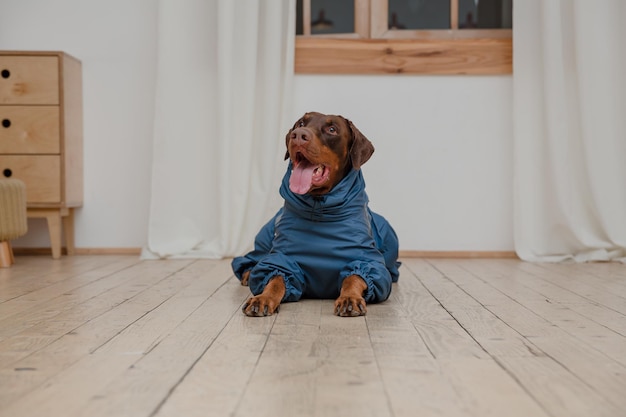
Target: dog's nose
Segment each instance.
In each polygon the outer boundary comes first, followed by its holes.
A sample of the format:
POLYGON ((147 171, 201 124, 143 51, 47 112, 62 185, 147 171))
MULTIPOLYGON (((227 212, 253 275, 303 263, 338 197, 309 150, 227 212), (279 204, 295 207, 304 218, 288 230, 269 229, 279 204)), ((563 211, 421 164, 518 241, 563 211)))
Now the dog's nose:
POLYGON ((310 134, 307 129, 299 128, 295 128, 291 133, 290 140, 297 144, 303 144, 309 141, 310 139, 310 134))

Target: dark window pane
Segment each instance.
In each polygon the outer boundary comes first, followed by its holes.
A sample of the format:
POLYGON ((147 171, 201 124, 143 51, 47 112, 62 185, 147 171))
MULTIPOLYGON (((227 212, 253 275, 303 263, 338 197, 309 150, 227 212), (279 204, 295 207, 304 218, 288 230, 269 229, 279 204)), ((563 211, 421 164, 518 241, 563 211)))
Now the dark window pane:
POLYGON ((450 0, 389 0, 389 29, 409 29, 416 30, 439 29, 450 29, 450 0))
POLYGON ((354 19, 355 20, 354 0, 311 0, 311 34, 342 33, 355 33, 354 19))
POLYGON ((512 0, 459 0, 459 28, 464 29, 508 29, 512 28, 512 0))
POLYGON ((302 35, 303 33, 303 0, 297 0, 296 5, 296 35, 302 35))

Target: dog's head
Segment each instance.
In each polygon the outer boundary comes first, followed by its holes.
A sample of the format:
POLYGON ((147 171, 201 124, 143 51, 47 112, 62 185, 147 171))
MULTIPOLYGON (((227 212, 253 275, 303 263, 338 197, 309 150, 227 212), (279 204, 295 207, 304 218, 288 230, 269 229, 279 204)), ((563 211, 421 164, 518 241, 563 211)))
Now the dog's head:
POLYGON ((284 159, 291 159, 293 169, 290 180, 290 188, 292 192, 299 194, 321 195, 329 192, 351 169, 359 169, 371 156, 374 151, 372 143, 354 126, 352 122, 341 116, 309 112, 297 121, 286 135, 286 143, 287 151, 284 159))

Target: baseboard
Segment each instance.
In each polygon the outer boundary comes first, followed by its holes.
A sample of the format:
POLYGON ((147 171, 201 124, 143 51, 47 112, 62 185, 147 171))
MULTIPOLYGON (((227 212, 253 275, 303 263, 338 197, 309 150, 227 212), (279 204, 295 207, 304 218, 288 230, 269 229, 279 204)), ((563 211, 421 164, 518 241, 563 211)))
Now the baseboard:
POLYGON ((141 248, 75 248, 76 255, 136 255, 140 255, 142 250, 141 248))
MULTIPOLYGON (((141 253, 141 248, 75 248, 75 255, 135 255, 139 256, 141 253)), ((51 255, 51 248, 18 248, 14 247, 13 250, 14 254, 19 255, 51 255)), ((63 255, 67 254, 65 246, 62 250, 63 255)))
MULTIPOLYGON (((478 259, 519 259, 514 251, 427 251, 401 250, 399 253, 400 258, 423 258, 478 259)), ((135 255, 140 256, 142 248, 75 248, 75 255, 135 255)), ((13 252, 17 255, 51 255, 51 248, 18 248, 14 247, 13 252)), ((61 252, 66 255, 66 250, 64 247, 61 252)))
POLYGON ((455 259, 453 258, 462 259, 519 259, 517 255, 514 251, 401 251, 399 253, 400 258, 444 258, 455 259))

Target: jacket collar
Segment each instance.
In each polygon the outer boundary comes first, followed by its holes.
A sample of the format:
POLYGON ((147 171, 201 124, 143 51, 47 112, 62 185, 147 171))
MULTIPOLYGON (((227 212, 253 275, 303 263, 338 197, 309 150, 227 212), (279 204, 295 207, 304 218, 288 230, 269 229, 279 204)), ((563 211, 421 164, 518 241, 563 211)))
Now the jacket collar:
POLYGON ((313 196, 308 194, 302 195, 293 193, 289 188, 289 180, 292 168, 290 162, 286 173, 283 178, 280 190, 280 195, 284 198, 286 210, 295 212, 298 216, 312 220, 319 221, 335 221, 350 217, 357 211, 361 211, 368 204, 368 198, 365 189, 365 184, 361 170, 352 170, 327 194, 320 196, 313 196))

